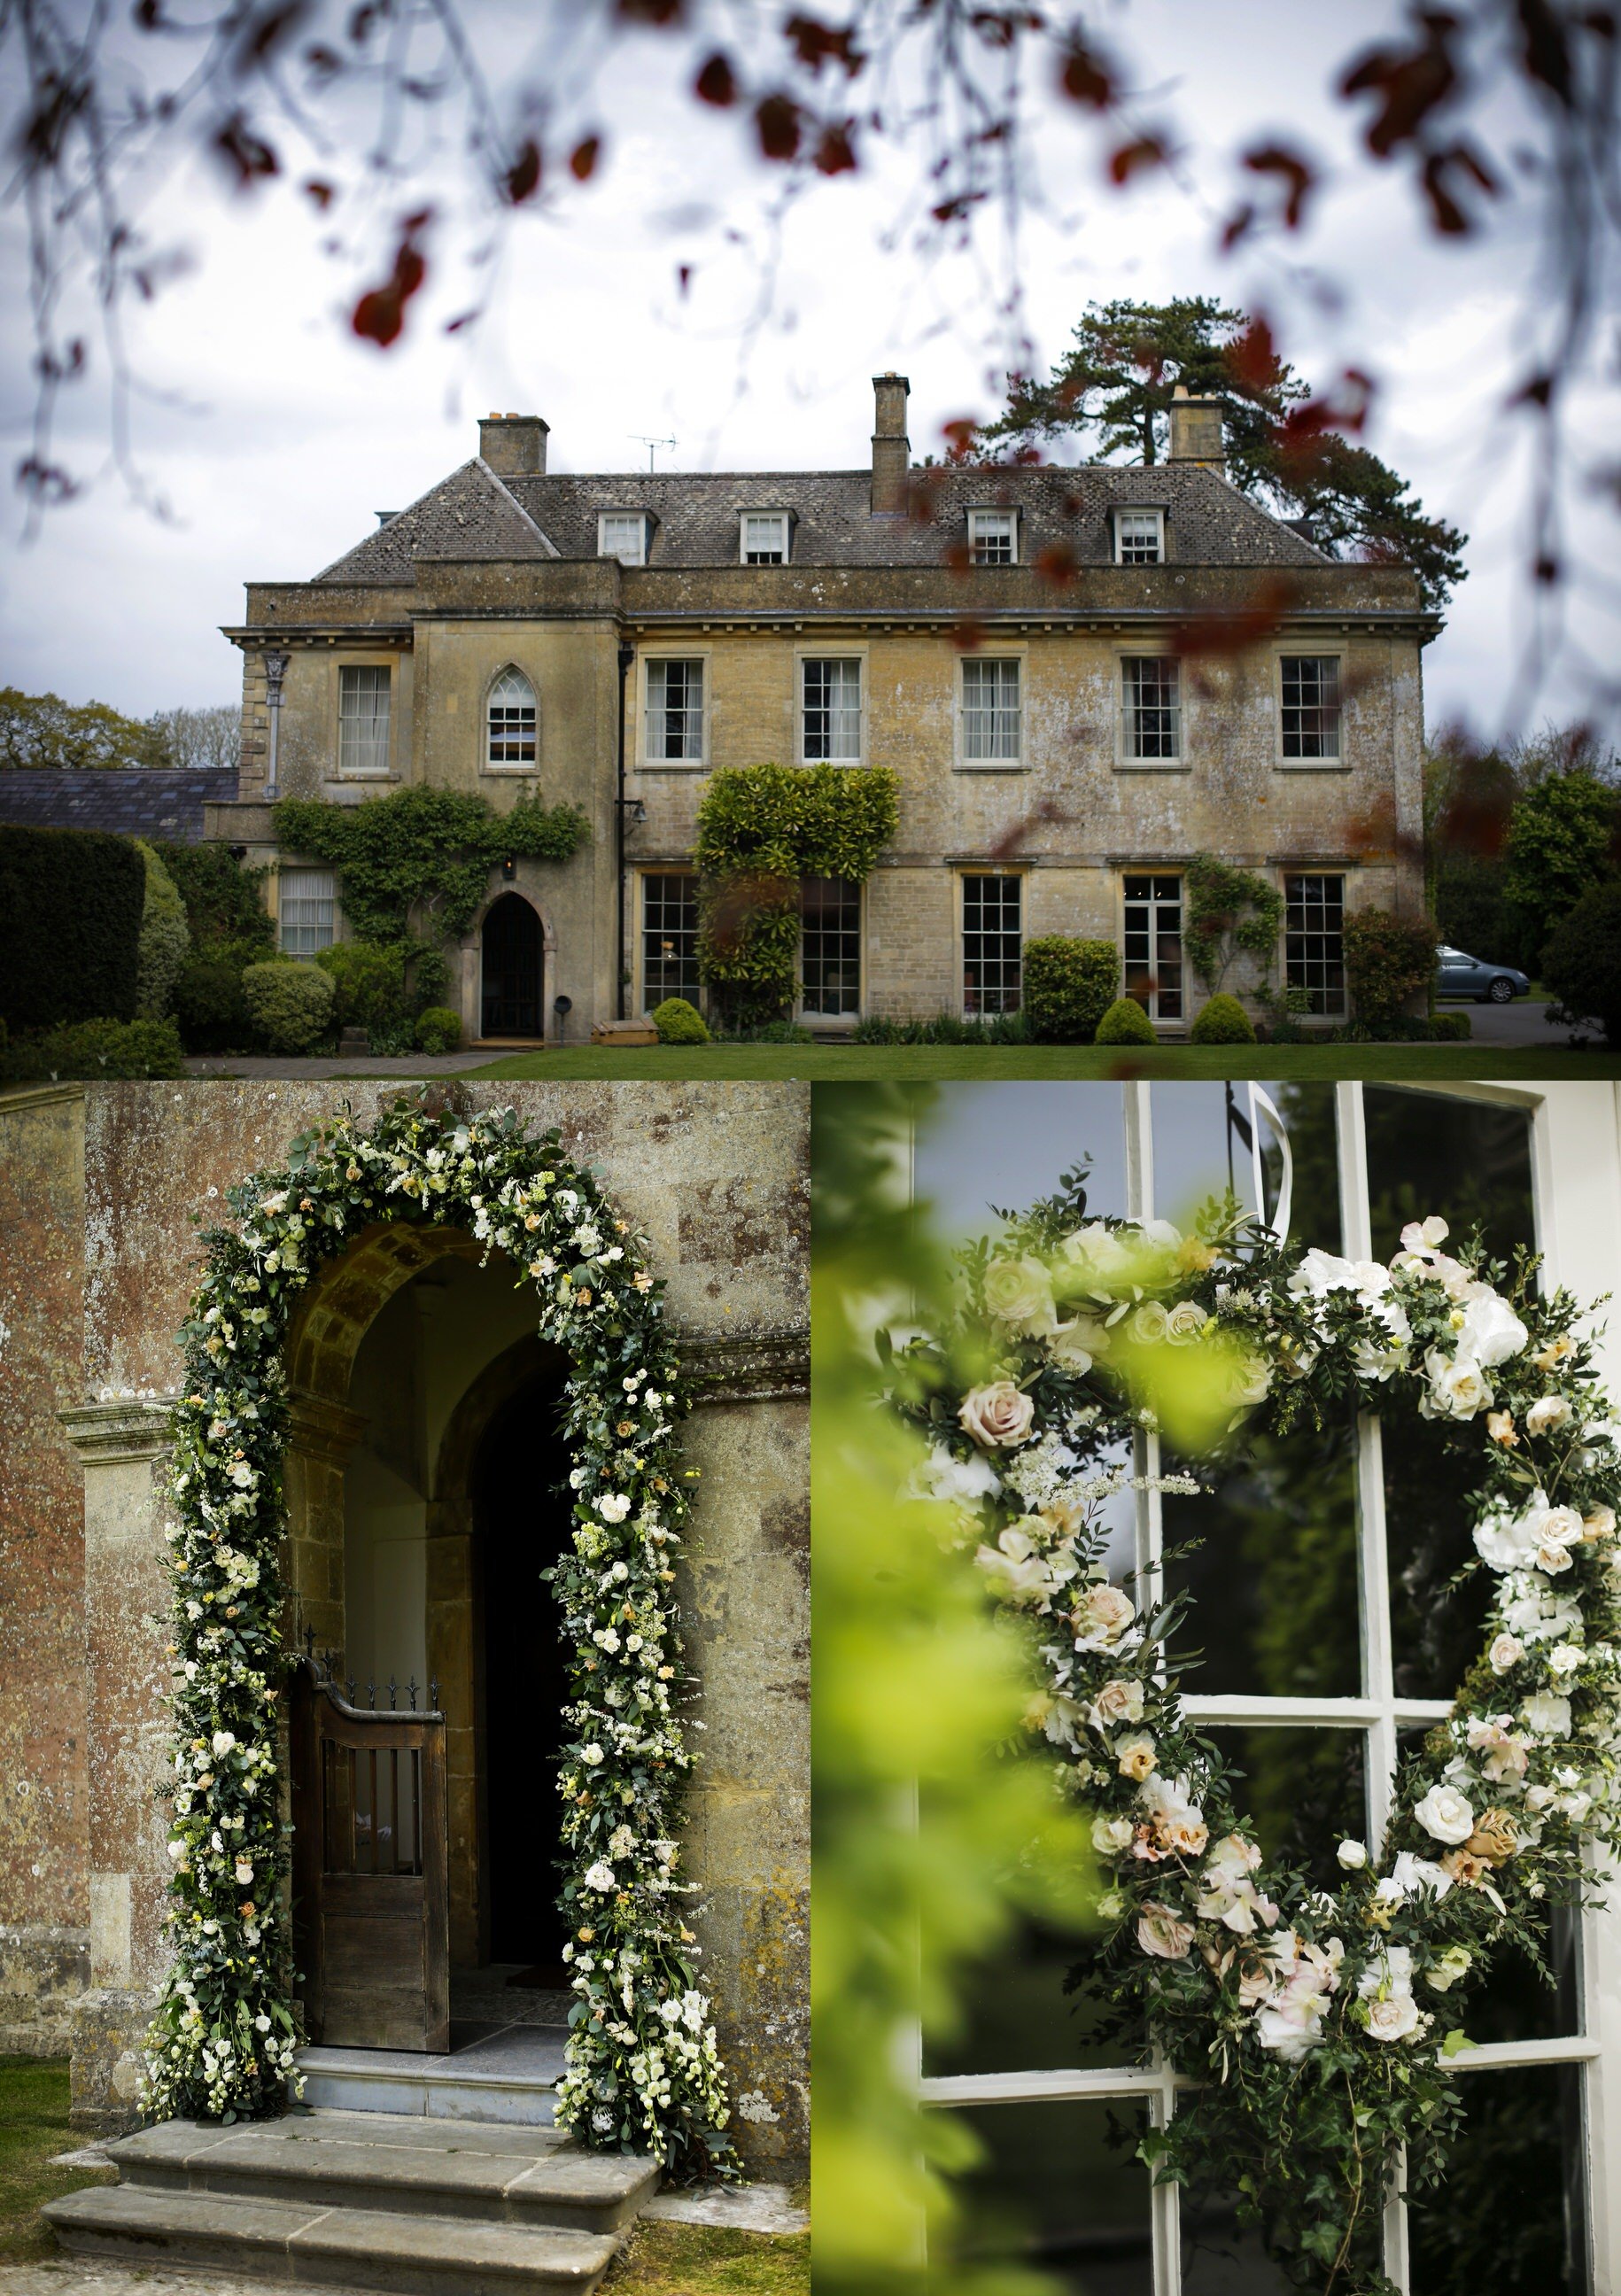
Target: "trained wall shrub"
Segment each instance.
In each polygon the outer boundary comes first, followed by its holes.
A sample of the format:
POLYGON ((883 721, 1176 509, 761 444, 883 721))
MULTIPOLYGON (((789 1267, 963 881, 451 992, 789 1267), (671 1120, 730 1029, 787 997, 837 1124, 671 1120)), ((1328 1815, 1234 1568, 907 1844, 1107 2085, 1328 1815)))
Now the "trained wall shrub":
POLYGON ((1550 1019, 1574 1028, 1596 1020, 1610 1046, 1621 1046, 1621 884, 1610 883, 1598 886, 1576 902, 1552 933, 1544 951, 1543 979, 1554 1000, 1550 1008, 1550 1019))
POLYGON ((144 903, 138 945, 136 1010, 143 1019, 162 1019, 171 1011, 178 977, 189 954, 190 936, 184 908, 175 882, 152 846, 143 840, 135 840, 144 870, 144 903))
POLYGON ((1347 916, 1343 928, 1347 979, 1355 1017, 1366 1023, 1376 1026, 1396 1018, 1411 1000, 1427 994, 1434 979, 1437 935, 1433 919, 1403 919, 1385 908, 1369 908, 1347 916))
POLYGON ((1255 1028, 1237 998, 1223 991, 1209 998, 1194 1018, 1190 1031, 1190 1041, 1199 1044, 1226 1044, 1256 1043, 1255 1028))
POLYGON ((136 1006, 140 934, 145 898, 145 868, 133 841, 100 832, 0 825, 0 1013, 12 1034, 84 1019, 133 1019, 136 1006))
POLYGON ((53 1078, 91 1079, 171 1078, 184 1076, 184 1057, 174 1021, 139 1019, 130 1021, 94 1020, 60 1026, 14 1043, 0 1056, 0 1078, 12 1082, 42 1081, 53 1078))
POLYGON ((1048 936, 1027 941, 1023 954, 1023 1006, 1032 1035, 1040 1041, 1085 1045, 1093 1041, 1098 1023, 1119 992, 1120 960, 1113 942, 1066 936, 1048 936))
POLYGON ((701 1044, 710 1042, 710 1033, 700 1013, 688 1000, 675 996, 663 1000, 654 1010, 651 1017, 661 1044, 701 1044))
POLYGON ((1135 998, 1122 996, 1110 1004, 1099 1021, 1094 1042, 1106 1045, 1152 1045, 1158 1041, 1155 1030, 1142 1005, 1135 998))
POLYGON ((413 1036, 418 1047, 426 1054, 439 1055, 457 1050, 461 1041, 462 1029, 460 1015, 449 1007, 435 1006, 428 1008, 417 1017, 413 1036))
POLYGON ((404 952, 362 939, 340 941, 317 952, 313 961, 333 980, 335 996, 333 1017, 337 1028, 358 1027, 380 1035, 396 1032, 408 1026, 412 1014, 406 989, 404 952))
POLYGON ((330 1030, 336 995, 331 976, 312 964, 277 961, 249 965, 242 975, 242 993, 256 1029, 273 1054, 305 1054, 330 1030))

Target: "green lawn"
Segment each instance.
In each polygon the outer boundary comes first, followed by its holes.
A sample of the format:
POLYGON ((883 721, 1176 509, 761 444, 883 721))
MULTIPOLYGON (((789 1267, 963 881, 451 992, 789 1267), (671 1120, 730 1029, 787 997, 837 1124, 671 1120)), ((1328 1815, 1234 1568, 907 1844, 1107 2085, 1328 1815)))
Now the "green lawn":
POLYGON ((55 2238, 37 2216, 44 2202, 86 2184, 111 2181, 111 2172, 51 2167, 51 2156, 76 2147, 86 2140, 69 2124, 69 2070, 66 2060, 42 2060, 0 2056, 0 2262, 22 2264, 58 2253, 55 2238))
POLYGON ((619 1051, 585 1047, 520 1054, 475 1071, 483 1079, 570 1079, 597 1078, 686 1079, 919 1080, 1015 1078, 1067 1079, 1150 1077, 1203 1078, 1355 1078, 1375 1080, 1602 1078, 1621 1076, 1621 1053, 1465 1044, 1126 1048, 1036 1046, 882 1046, 846 1044, 666 1047, 619 1051))

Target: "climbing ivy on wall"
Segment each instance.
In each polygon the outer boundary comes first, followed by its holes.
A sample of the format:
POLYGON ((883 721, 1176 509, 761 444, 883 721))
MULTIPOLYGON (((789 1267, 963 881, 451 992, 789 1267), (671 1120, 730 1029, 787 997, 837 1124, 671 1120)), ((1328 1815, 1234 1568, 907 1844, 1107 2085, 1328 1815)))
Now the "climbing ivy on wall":
POLYGON ((1265 983, 1274 961, 1284 907, 1282 893, 1263 877, 1200 854, 1190 864, 1187 873, 1188 905, 1185 931, 1190 961, 1199 980, 1213 993, 1220 990, 1233 963, 1241 953, 1255 958, 1257 981, 1265 983))
POLYGON ((485 895, 491 866, 507 858, 566 861, 589 839, 585 813, 571 803, 545 808, 537 798, 523 797, 505 814, 497 814, 484 796, 413 786, 351 806, 320 800, 284 799, 273 810, 281 849, 332 865, 340 878, 345 918, 356 937, 386 945, 413 943, 422 924, 434 942, 467 931, 485 895))
POLYGON ((777 1017, 791 1004, 795 991, 802 880, 830 876, 863 882, 897 827, 898 777, 888 768, 816 765, 797 768, 765 764, 716 772, 699 807, 695 855, 700 878, 699 975, 716 993, 730 1019, 747 1023, 777 1017))

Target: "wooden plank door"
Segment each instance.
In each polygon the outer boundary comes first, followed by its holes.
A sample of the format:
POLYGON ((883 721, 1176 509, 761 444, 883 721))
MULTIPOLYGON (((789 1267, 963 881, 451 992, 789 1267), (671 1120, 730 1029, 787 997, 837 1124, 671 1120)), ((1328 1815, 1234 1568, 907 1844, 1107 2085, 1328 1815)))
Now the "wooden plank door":
POLYGON ((315 1661, 305 1660, 297 1668, 292 1710, 294 1944, 308 2040, 323 2045, 442 2052, 449 2046, 449 1930, 445 1732, 443 1714, 360 1710, 349 1705, 315 1661))

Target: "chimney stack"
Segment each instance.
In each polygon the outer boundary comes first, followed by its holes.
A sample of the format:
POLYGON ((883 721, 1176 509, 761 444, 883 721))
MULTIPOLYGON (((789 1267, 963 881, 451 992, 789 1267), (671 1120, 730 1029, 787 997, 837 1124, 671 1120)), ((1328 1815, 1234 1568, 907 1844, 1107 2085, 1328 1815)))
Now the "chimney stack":
POLYGON ((1223 403, 1217 397, 1191 397, 1185 384, 1176 383, 1169 413, 1170 439, 1167 460, 1171 462, 1190 462, 1224 474, 1224 450, 1223 403))
POLYGON ((479 422, 479 455, 490 470, 502 476, 545 474, 548 424, 540 417, 510 413, 493 413, 479 422))
POLYGON ((900 515, 906 511, 910 463, 909 440, 906 432, 906 404, 910 387, 908 379, 891 371, 872 379, 875 397, 875 425, 872 439, 872 474, 871 511, 873 515, 900 515))

